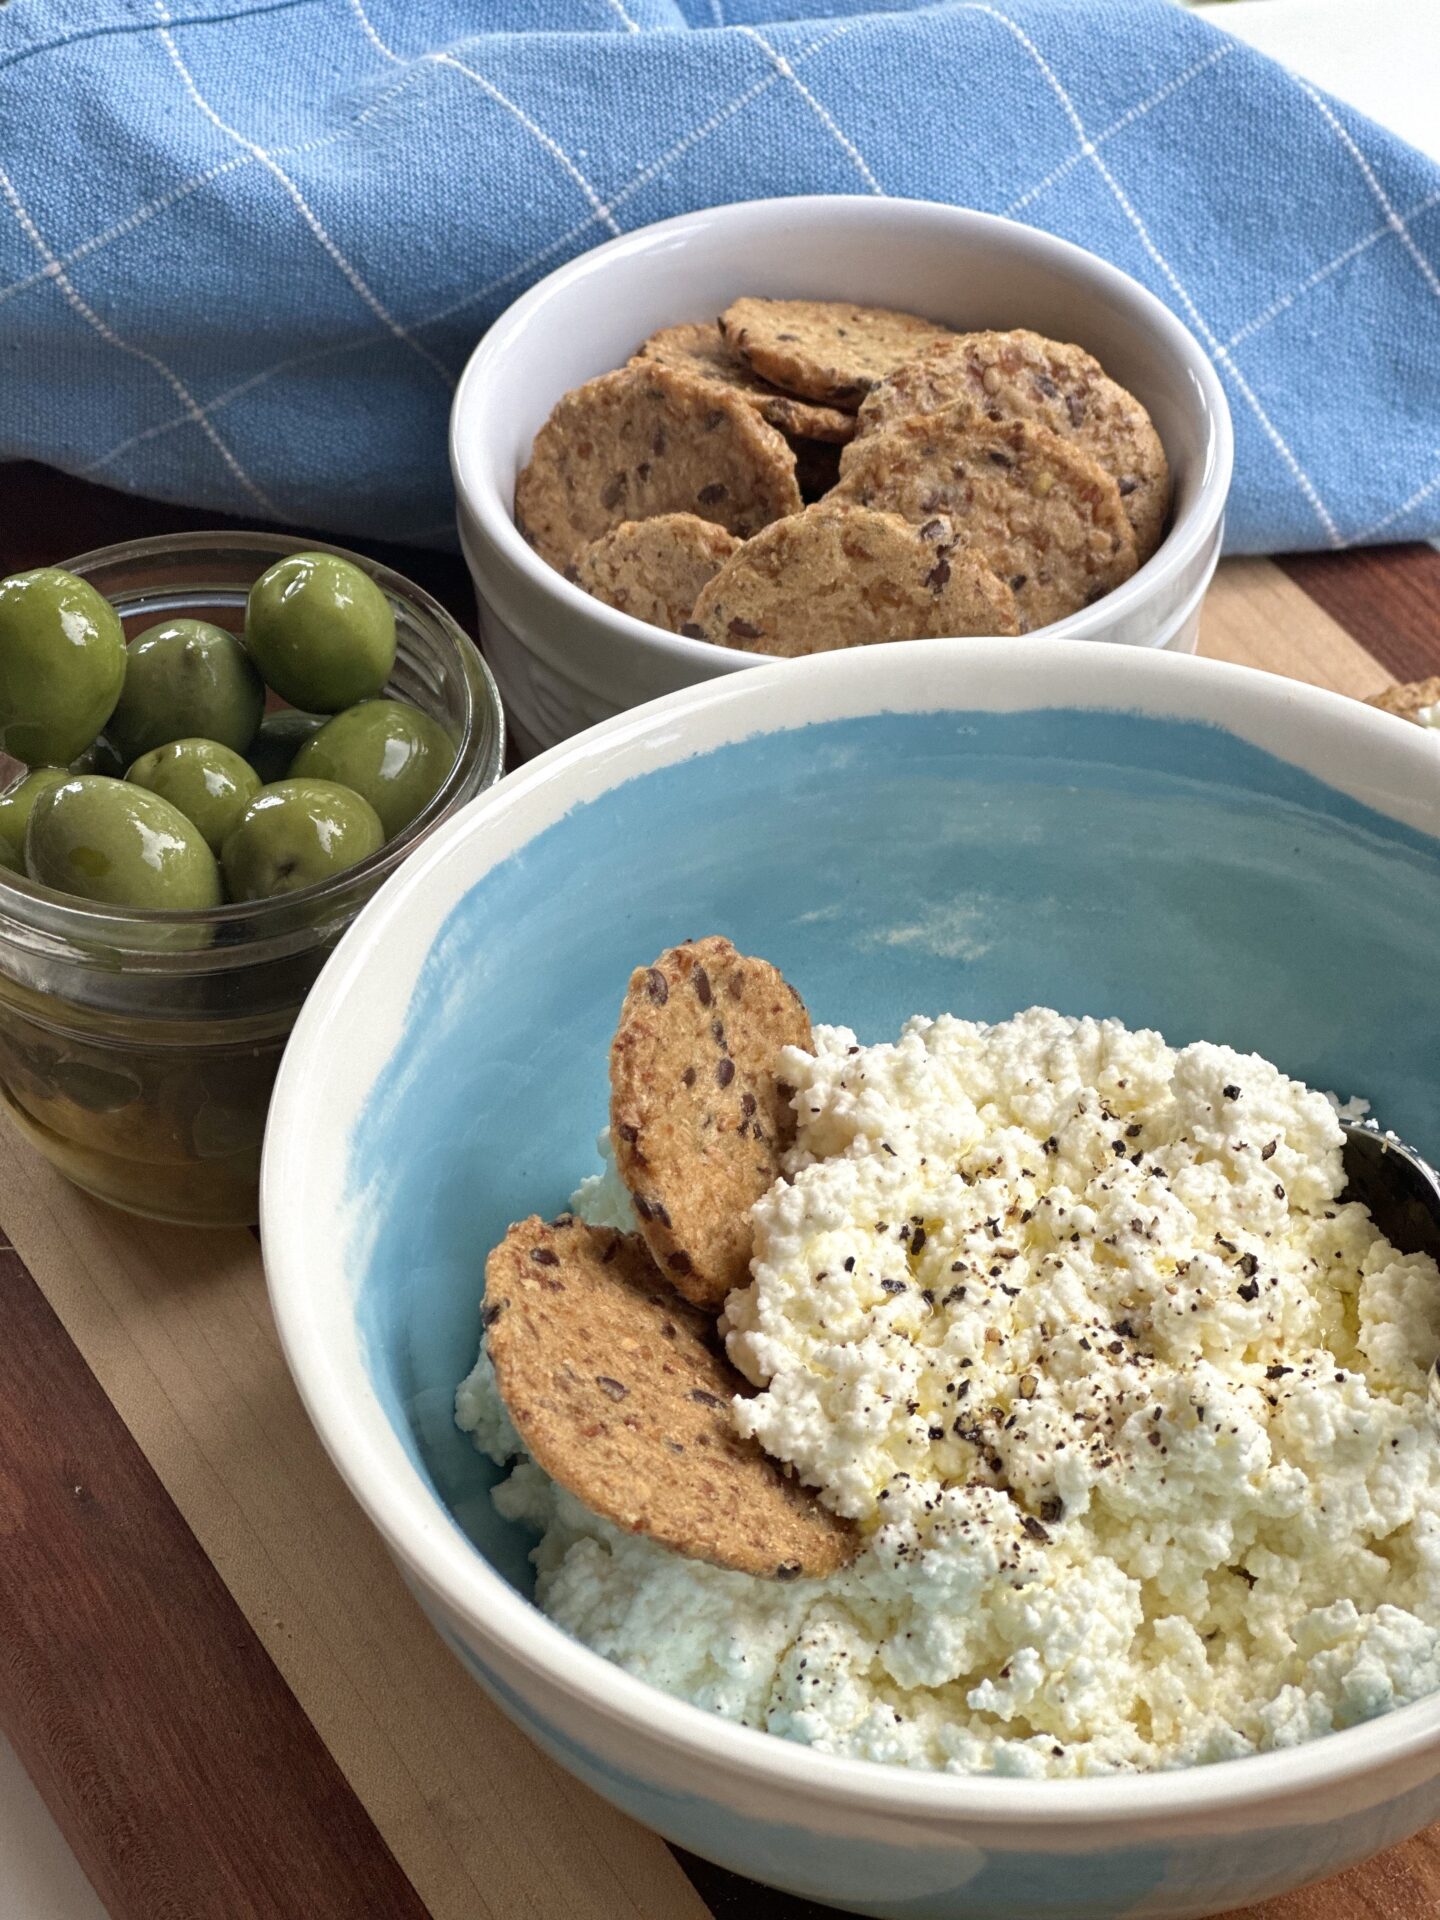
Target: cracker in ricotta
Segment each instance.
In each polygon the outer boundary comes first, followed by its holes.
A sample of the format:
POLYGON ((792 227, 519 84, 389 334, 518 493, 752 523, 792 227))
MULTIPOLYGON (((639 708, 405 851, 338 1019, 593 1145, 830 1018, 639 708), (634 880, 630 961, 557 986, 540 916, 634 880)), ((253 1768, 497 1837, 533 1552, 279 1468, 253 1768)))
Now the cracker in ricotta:
MULTIPOLYGON (((1440 1689, 1440 1447, 1426 1406, 1427 1371, 1440 1348, 1440 1273, 1429 1257, 1397 1253, 1359 1205, 1345 1205, 1336 1107, 1260 1058, 1205 1043, 1172 1050, 1156 1033, 1034 1009, 995 1025, 915 1018, 893 1045, 862 1046, 845 1028, 815 1028, 815 1053, 783 1056, 798 1126, 782 1177, 755 1208, 751 1283, 728 1296, 724 1324, 730 1356, 757 1391, 734 1402, 735 1421, 865 1534, 865 1550, 836 1576, 781 1585, 687 1560, 594 1518, 523 1459, 495 1494, 502 1512, 538 1527, 537 1600, 561 1626, 635 1674, 725 1716, 840 1754, 928 1768, 1044 1776, 1183 1766, 1294 1744, 1440 1689)), ((459 1419, 496 1458, 509 1452, 483 1360, 461 1391, 459 1419)))

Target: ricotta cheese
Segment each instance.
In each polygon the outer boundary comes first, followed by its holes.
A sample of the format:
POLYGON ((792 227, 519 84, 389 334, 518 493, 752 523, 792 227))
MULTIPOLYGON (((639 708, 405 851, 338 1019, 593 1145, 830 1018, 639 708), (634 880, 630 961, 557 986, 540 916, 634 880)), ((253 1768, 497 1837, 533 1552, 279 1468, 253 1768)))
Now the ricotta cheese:
MULTIPOLYGON (((1183 1766, 1294 1744, 1440 1689, 1440 1451, 1427 1403, 1427 1373, 1440 1349, 1440 1273, 1430 1258, 1398 1254, 1359 1206, 1345 1204, 1336 1106, 1258 1057, 1203 1043, 1171 1050, 1157 1034, 1035 1008, 997 1025, 915 1018, 895 1044, 861 1047, 846 1028, 816 1028, 816 1054, 785 1053, 799 1131, 783 1180, 756 1206, 752 1285, 729 1296, 724 1323, 731 1357, 757 1391, 735 1401, 735 1421, 865 1534, 856 1562, 828 1581, 770 1582, 692 1562, 597 1520, 523 1456, 494 1494, 499 1511, 536 1529, 537 1601, 564 1629, 632 1672, 699 1706, 831 1752, 912 1766, 1039 1776, 1183 1766)), ((460 1423, 502 1464, 519 1453, 484 1354, 456 1402, 460 1423)), ((576 1198, 589 1218, 625 1224, 612 1172, 576 1198)))

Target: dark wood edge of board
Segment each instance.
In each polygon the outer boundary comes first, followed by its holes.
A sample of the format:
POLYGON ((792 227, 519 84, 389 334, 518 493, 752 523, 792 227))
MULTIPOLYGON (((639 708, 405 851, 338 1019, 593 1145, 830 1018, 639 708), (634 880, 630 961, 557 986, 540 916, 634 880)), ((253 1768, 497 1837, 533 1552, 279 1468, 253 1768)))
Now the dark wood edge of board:
POLYGON ((107 1908, 119 1920, 289 1920, 426 1920, 426 1908, 123 1422, 13 1248, 0 1248, 0 1404, 4 1417, 0 1470, 0 1623, 0 1722, 107 1908), (64 1634, 47 1632, 47 1622, 64 1619, 64 1634))
MULTIPOLYGON (((429 1912, 15 1249, 0 1243, 0 1535, 0 1723, 113 1920, 425 1920, 429 1912), (64 1635, 46 1629, 63 1618, 64 1635)), ((676 1848, 678 1862, 718 1920, 823 1920, 824 1909, 743 1879, 676 1848)))
POLYGON ((1422 542, 1389 547, 1277 556, 1276 564, 1356 641, 1399 681, 1422 680, 1440 672, 1440 550, 1422 542))

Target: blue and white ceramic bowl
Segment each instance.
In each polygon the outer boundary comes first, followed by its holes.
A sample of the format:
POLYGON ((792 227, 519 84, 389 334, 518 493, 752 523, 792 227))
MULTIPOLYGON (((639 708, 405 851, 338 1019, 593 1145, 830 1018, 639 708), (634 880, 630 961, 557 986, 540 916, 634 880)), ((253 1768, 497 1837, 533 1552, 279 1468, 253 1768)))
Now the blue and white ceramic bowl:
POLYGON ((489 1694, 565 1768, 668 1838, 739 1871, 861 1914, 951 1920, 1080 1920, 1212 1914, 1335 1872, 1440 1815, 1440 1697, 1287 1752, 1161 1775, 1039 1782, 920 1774, 831 1757, 730 1724, 660 1694, 564 1637, 528 1600, 527 1543, 495 1516, 487 1494, 494 1473, 451 1424, 452 1391, 474 1358, 484 1254, 515 1216, 558 1209, 594 1160, 594 1135, 606 1116, 606 1046, 629 969, 679 938, 717 930, 778 962, 817 1015, 881 1039, 914 1010, 997 1018, 1036 1002, 1260 1050, 1313 1084, 1368 1096, 1385 1122, 1440 1159, 1436 976, 1440 923, 1440 778, 1425 734, 1342 698, 1215 662, 1041 637, 1029 644, 937 641, 858 650, 749 672, 683 691, 556 748, 473 804, 427 843, 362 914, 309 998, 282 1068, 267 1142, 262 1213, 272 1296, 290 1363, 322 1438, 440 1632, 489 1694))

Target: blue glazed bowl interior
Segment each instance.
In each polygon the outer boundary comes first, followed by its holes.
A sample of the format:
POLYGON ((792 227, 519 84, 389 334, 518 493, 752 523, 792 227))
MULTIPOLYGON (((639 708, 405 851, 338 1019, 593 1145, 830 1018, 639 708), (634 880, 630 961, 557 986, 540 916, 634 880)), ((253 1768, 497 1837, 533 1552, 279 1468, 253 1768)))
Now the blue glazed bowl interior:
POLYGON ((359 1315, 373 1381, 394 1427, 455 1521, 507 1578, 528 1593, 527 1539, 497 1517, 487 1496, 496 1472, 452 1425, 453 1390, 475 1359, 485 1254, 515 1218, 556 1212, 596 1163, 595 1136, 606 1120, 608 1046, 629 971, 679 940, 717 931, 774 961, 802 992, 816 1021, 848 1023, 864 1042, 890 1038, 914 1011, 995 1020, 1036 1003, 1159 1029, 1173 1045, 1203 1037, 1262 1053, 1315 1086, 1371 1099, 1378 1119, 1440 1159, 1440 1076, 1435 1072, 1434 1005, 1440 926, 1440 841, 1401 826, 1216 727, 1121 713, 1056 709, 1017 713, 882 714, 765 734, 639 776, 572 811, 483 878, 453 908, 425 963, 399 1044, 352 1134, 349 1174, 361 1211, 359 1315))

